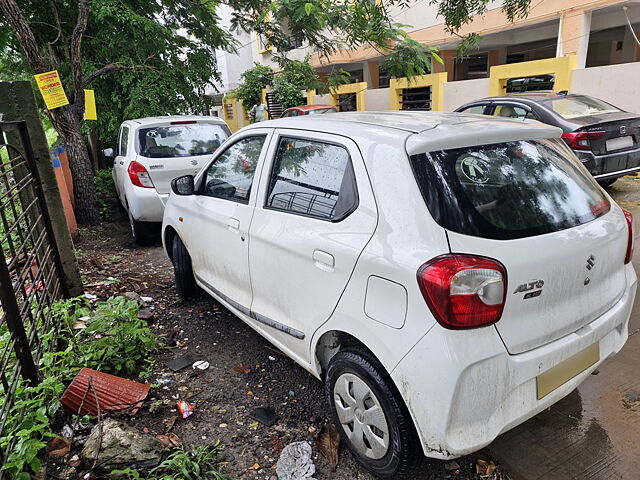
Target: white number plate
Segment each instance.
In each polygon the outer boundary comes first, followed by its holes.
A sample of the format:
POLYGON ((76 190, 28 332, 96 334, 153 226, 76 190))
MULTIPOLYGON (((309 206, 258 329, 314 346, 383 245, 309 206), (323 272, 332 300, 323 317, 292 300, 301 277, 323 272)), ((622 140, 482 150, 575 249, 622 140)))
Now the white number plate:
POLYGON ((614 151, 627 148, 633 147, 634 142, 632 136, 626 136, 622 137, 614 138, 606 141, 606 147, 607 151, 614 151))

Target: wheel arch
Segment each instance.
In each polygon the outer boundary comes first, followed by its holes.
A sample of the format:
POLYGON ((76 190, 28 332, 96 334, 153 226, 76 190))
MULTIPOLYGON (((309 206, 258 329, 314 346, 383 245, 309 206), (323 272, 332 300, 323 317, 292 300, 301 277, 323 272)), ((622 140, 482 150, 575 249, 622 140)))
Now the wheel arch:
POLYGON ((353 348, 364 351, 371 356, 384 368, 383 364, 373 351, 357 338, 351 334, 340 330, 331 330, 323 333, 316 343, 314 350, 314 358, 316 365, 316 369, 320 377, 324 380, 329 362, 339 351, 349 348, 353 348))
POLYGON ((169 259, 173 261, 173 249, 172 247, 175 236, 179 236, 176 230, 171 225, 167 225, 164 230, 162 234, 162 239, 164 247, 165 252, 169 259))

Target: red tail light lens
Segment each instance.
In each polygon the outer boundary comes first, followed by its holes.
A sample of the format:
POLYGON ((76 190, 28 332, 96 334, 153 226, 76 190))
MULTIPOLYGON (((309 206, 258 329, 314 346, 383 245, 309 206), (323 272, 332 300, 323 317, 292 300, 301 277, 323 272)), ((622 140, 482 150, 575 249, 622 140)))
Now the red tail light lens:
POLYGON ((422 266, 418 271, 418 282, 426 302, 438 322, 444 327, 450 329, 468 329, 482 327, 495 323, 501 318, 506 297, 507 275, 504 266, 498 261, 484 257, 460 254, 447 254, 433 259, 422 266))
POLYGON ((128 167, 128 174, 133 185, 144 188, 154 188, 154 185, 146 168, 141 164, 133 160, 128 167))
POLYGON ((634 234, 633 221, 633 217, 631 213, 623 209, 624 216, 627 222, 628 230, 628 240, 627 249, 625 257, 625 264, 629 264, 632 260, 634 248, 634 234))
POLYGON ((590 140, 600 137, 606 133, 605 131, 592 131, 590 132, 574 132, 566 133, 562 135, 562 139, 566 142, 569 147, 575 150, 591 150, 590 140))

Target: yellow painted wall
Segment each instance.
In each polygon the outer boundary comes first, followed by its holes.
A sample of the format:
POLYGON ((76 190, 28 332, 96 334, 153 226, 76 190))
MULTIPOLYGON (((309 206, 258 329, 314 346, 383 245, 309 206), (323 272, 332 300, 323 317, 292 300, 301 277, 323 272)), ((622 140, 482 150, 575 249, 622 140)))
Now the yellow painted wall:
POLYGON ((399 110, 402 108, 401 99, 402 91, 405 89, 431 87, 431 102, 432 110, 440 112, 443 108, 443 87, 447 80, 448 72, 442 72, 419 76, 410 79, 404 78, 390 79, 390 102, 391 110, 399 110))
POLYGON ((572 72, 577 66, 577 55, 571 55, 566 57, 554 58, 494 66, 490 68, 490 96, 497 96, 504 95, 506 83, 508 79, 513 78, 527 77, 548 74, 555 74, 554 92, 571 89, 571 76, 572 72))

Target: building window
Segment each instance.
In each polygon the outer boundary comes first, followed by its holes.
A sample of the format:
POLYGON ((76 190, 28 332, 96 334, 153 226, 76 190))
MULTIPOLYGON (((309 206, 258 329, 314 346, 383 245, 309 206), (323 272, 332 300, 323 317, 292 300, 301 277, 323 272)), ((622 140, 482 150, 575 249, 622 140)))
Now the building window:
POLYGON ((389 88, 390 86, 390 81, 391 77, 385 69, 380 65, 378 68, 379 88, 389 88))
POLYGON ((304 44, 304 37, 301 32, 297 34, 293 35, 290 36, 289 41, 290 49, 295 49, 302 48, 304 44))

